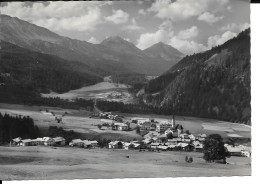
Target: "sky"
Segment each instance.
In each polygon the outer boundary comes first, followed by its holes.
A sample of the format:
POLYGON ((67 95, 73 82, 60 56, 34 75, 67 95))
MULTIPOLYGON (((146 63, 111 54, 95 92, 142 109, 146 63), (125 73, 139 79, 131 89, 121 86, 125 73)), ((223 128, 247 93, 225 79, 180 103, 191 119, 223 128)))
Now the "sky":
POLYGON ((179 50, 185 54, 191 54, 204 51, 214 46, 219 45, 232 38, 242 31, 250 26, 250 3, 246 0, 157 0, 149 1, 71 1, 65 2, 61 1, 51 2, 11 2, 1 3, 0 9, 1 13, 22 19, 34 24, 44 27, 60 35, 97 44, 108 37, 113 36, 119 36, 132 43, 142 50, 147 48, 159 42, 163 42, 172 46, 179 50))

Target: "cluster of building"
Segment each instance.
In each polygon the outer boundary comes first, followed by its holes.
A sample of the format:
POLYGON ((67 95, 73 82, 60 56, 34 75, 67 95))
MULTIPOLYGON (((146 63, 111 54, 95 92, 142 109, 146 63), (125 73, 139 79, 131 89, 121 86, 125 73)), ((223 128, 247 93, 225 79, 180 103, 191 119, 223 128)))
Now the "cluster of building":
POLYGON ((110 112, 102 112, 104 113, 100 113, 99 116, 101 119, 108 119, 113 120, 119 122, 123 122, 123 121, 122 117, 118 115, 114 115, 110 112))
POLYGON ((66 144, 66 140, 64 138, 60 137, 50 138, 52 137, 47 137, 32 139, 23 139, 19 137, 18 138, 12 139, 12 144, 18 146, 35 146, 39 145, 52 146, 64 146, 66 144))

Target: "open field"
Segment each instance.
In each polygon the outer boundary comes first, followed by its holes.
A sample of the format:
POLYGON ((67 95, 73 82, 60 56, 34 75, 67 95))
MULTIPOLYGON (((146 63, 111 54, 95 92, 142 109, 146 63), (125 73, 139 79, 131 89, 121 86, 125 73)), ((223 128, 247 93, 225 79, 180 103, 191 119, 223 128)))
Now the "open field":
MULTIPOLYGON (((93 139, 99 137, 104 137, 108 138, 112 140, 120 139, 127 140, 137 139, 141 139, 140 135, 136 134, 135 130, 129 131, 114 131, 110 129, 107 129, 103 126, 101 130, 96 126, 103 123, 98 119, 88 118, 88 112, 83 110, 74 110, 57 108, 49 107, 26 106, 20 105, 4 104, 0 104, 0 111, 2 114, 7 113, 15 116, 18 115, 29 116, 33 118, 34 122, 44 134, 50 126, 54 126, 61 127, 65 130, 73 130, 77 132, 81 133, 84 138, 93 139), (67 111, 68 115, 62 117, 62 123, 57 123, 54 116, 50 112, 54 112, 56 116, 60 116, 67 111), (45 112, 45 108, 49 110, 49 114, 45 112)), ((131 124, 131 127, 135 127, 135 124, 131 124)))
POLYGON ((81 179, 86 178, 144 178, 148 177, 152 178, 161 177, 190 177, 195 176, 199 177, 206 176, 233 176, 237 175, 242 176, 251 174, 250 158, 240 157, 232 157, 227 159, 228 164, 206 163, 202 158, 202 154, 193 152, 140 152, 133 150, 119 150, 97 149, 92 149, 90 150, 78 148, 60 147, 54 149, 50 147, 38 146, 33 147, 0 147, 0 179, 5 180, 54 179, 70 179, 77 178, 81 179), (193 163, 185 163, 185 155, 193 157, 193 163))
MULTIPOLYGON (((31 116, 34 120, 35 124, 41 129, 46 129, 50 126, 55 126, 62 127, 67 130, 73 130, 81 133, 90 134, 114 134, 116 137, 120 135, 127 136, 130 138, 142 138, 133 131, 114 131, 107 129, 99 130, 97 127, 98 124, 102 124, 100 119, 89 118, 87 111, 81 110, 75 110, 56 108, 47 108, 51 112, 53 112, 58 115, 68 112, 67 116, 63 117, 63 123, 58 124, 55 120, 55 117, 50 114, 46 114, 40 110, 46 110, 46 107, 28 106, 18 105, 4 104, 0 104, 0 112, 12 114, 17 115, 26 115, 31 116)), ((250 126, 232 123, 218 120, 206 119, 202 118, 190 117, 176 116, 176 123, 182 124, 185 130, 188 130, 192 133, 196 135, 202 133, 210 134, 215 133, 219 133, 223 138, 234 137, 247 138, 251 138, 251 128, 250 126)), ((131 118, 135 117, 154 118, 154 119, 171 120, 171 116, 156 115, 150 114, 152 115, 129 114, 117 113, 125 116, 124 121, 131 121, 131 118)), ((131 127, 134 127, 133 123, 131 127)))
POLYGON ((58 97, 62 99, 67 99, 72 100, 77 98, 90 99, 104 99, 113 101, 124 102, 131 102, 133 99, 132 95, 128 92, 128 90, 129 86, 124 84, 118 84, 110 82, 101 82, 94 85, 80 88, 81 89, 72 90, 62 94, 57 94, 59 93, 52 92, 48 94, 42 94, 43 97, 58 97))

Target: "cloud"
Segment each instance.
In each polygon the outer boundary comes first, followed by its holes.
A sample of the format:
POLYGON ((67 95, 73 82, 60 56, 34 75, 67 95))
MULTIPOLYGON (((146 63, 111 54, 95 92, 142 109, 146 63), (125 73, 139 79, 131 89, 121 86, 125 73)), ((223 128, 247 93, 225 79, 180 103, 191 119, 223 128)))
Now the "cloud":
POLYGON ((107 5, 112 3, 98 2, 82 2, 71 1, 67 2, 50 2, 45 5, 39 2, 36 2, 29 6, 22 2, 10 2, 5 6, 1 7, 1 13, 17 17, 22 19, 47 28, 53 30, 59 30, 57 31, 66 30, 84 31, 89 30, 95 30, 96 26, 100 24, 102 19, 100 9, 101 6, 107 5))
POLYGON ((229 24, 220 28, 221 31, 234 31, 234 32, 238 31, 240 32, 250 27, 250 24, 246 22, 247 23, 235 24, 236 23, 229 24))
POLYGON ((137 12, 142 15, 146 15, 148 13, 143 9, 141 9, 137 12))
POLYGON ((208 46, 211 47, 212 47, 223 44, 224 43, 230 39, 236 36, 237 36, 237 34, 233 32, 229 31, 227 31, 221 35, 217 35, 209 37, 208 40, 208 46))
POLYGON ((204 51, 208 48, 202 44, 196 42, 192 40, 186 40, 196 37, 198 33, 198 29, 196 26, 192 26, 192 27, 185 30, 181 30, 177 35, 174 34, 172 22, 168 20, 162 23, 157 31, 152 33, 147 33, 141 34, 138 40, 137 41, 137 47, 141 49, 145 49, 159 42, 163 42, 172 46, 177 49, 186 54, 191 54, 199 52, 204 51))
POLYGON ((217 17, 215 15, 208 12, 205 12, 199 16, 198 19, 198 20, 206 22, 210 24, 212 24, 221 20, 225 17, 221 16, 217 17))
POLYGON ((112 22, 115 24, 127 23, 126 22, 128 21, 128 17, 129 17, 128 13, 125 12, 119 9, 120 10, 111 10, 113 11, 113 15, 109 16, 105 18, 107 21, 112 22))
POLYGON ((86 42, 94 43, 92 44, 98 44, 99 42, 96 38, 92 37, 86 42))
POLYGON ((124 30, 129 30, 134 31, 141 30, 144 28, 142 27, 137 25, 135 18, 132 18, 132 22, 131 20, 132 24, 128 25, 123 27, 124 30))
POLYGON ((196 26, 192 26, 191 28, 185 30, 181 30, 178 34, 178 38, 183 39, 189 39, 193 38, 197 36, 199 31, 197 27, 196 26))
POLYGON ((137 47, 143 50, 161 41, 163 42, 167 42, 170 38, 172 33, 174 32, 170 32, 170 33, 164 30, 160 29, 159 30, 153 33, 147 33, 141 34, 138 40, 137 41, 137 47))
POLYGON ((176 36, 175 36, 171 38, 168 44, 182 52, 182 53, 187 54, 191 54, 200 52, 204 51, 208 49, 207 47, 200 43, 198 43, 192 40, 191 41, 185 40, 183 40, 179 38, 176 36))
POLYGON ((174 21, 179 21, 187 19, 201 14, 206 11, 217 12, 221 11, 226 7, 229 2, 229 0, 217 0, 219 1, 213 0, 194 0, 190 1, 184 0, 176 0, 175 2, 171 2, 171 0, 166 0, 160 1, 162 0, 156 0, 152 5, 148 10, 148 11, 155 12, 157 17, 164 19, 165 18, 169 18, 174 21))

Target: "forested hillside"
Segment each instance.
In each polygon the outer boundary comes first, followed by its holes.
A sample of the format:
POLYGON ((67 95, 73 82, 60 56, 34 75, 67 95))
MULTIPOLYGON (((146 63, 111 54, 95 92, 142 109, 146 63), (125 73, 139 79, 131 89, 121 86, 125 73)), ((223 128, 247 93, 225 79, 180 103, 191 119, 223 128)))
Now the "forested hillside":
POLYGON ((101 77, 89 71, 87 66, 81 63, 75 62, 71 63, 57 57, 49 55, 39 53, 28 50, 6 42, 2 41, 1 44, 1 63, 0 68, 1 98, 15 98, 16 95, 20 96, 29 97, 37 95, 41 92, 47 92, 52 91, 59 92, 63 92, 82 87, 84 85, 90 85, 103 80, 101 77))
POLYGON ((145 94, 143 97, 144 101, 148 104, 156 106, 160 106, 173 112, 178 115, 185 115, 205 117, 250 124, 251 114, 251 110, 250 103, 251 99, 250 90, 250 29, 247 29, 234 38, 221 45, 211 49, 211 50, 185 57, 164 74, 148 83, 145 87, 145 94))

